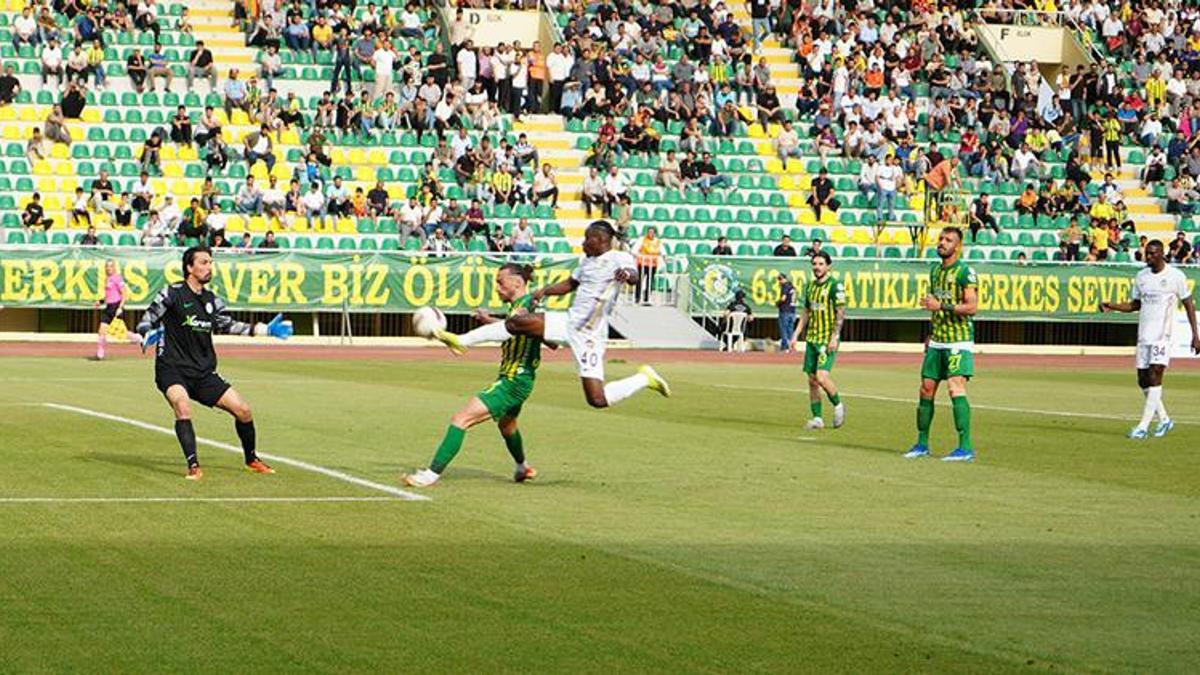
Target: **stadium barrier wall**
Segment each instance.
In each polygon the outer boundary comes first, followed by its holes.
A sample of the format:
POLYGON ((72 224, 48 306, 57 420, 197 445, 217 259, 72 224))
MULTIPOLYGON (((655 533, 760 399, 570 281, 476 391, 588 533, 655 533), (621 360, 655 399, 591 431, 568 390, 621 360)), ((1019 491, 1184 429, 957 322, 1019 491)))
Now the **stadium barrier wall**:
MULTIPOLYGON (((465 314, 481 306, 497 310, 503 305, 494 291, 494 274, 505 261, 516 260, 534 265, 533 287, 564 280, 578 260, 575 255, 496 255, 462 254, 439 257, 399 252, 288 251, 218 253, 212 287, 234 310, 372 314, 405 313, 430 304, 452 314, 465 314)), ((25 246, 0 248, 0 305, 16 308, 89 309, 102 297, 104 263, 113 259, 126 280, 131 308, 144 307, 161 287, 181 280, 180 249, 25 246)), ((989 321, 1014 324, 1037 322, 1131 323, 1136 316, 1098 312, 1098 302, 1125 300, 1139 266, 1108 263, 1093 265, 1043 263, 1027 265, 996 262, 971 263, 978 276, 981 316, 989 321)), ((667 283, 679 285, 658 297, 677 298, 694 317, 721 311, 740 287, 758 316, 776 316, 777 274, 784 273, 800 286, 809 280, 810 264, 806 258, 685 256, 672 258, 669 265, 684 272, 666 276, 667 283)), ((921 321, 928 317, 917 305, 929 286, 930 261, 885 259, 838 259, 832 273, 845 284, 849 318, 876 321, 921 321)), ((571 298, 548 298, 548 309, 565 310, 571 298)), ((1193 287, 1200 278, 1200 268, 1182 267, 1193 287)), ((34 329, 33 325, 21 325, 18 330, 34 329)))

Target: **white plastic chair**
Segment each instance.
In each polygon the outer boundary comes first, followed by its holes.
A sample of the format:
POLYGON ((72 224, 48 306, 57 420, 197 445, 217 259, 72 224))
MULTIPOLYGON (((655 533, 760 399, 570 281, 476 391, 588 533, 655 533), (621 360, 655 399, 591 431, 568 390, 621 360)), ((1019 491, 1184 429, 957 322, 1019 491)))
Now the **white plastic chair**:
POLYGON ((744 331, 749 315, 744 312, 732 312, 726 318, 726 329, 722 335, 725 348, 725 351, 731 352, 735 350, 743 354, 746 350, 746 344, 744 331))

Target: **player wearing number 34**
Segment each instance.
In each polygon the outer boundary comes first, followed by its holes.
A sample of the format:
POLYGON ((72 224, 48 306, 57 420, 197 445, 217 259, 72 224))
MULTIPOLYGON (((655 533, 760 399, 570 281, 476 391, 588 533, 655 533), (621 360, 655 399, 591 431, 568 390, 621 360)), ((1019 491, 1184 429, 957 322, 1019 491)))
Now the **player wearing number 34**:
POLYGON ((1100 303, 1100 311, 1139 312, 1138 339, 1135 358, 1138 382, 1145 396, 1144 408, 1140 421, 1129 433, 1129 438, 1139 440, 1148 437, 1150 423, 1157 413, 1159 422, 1153 433, 1157 438, 1166 435, 1174 426, 1163 403, 1163 379, 1170 360, 1176 307, 1183 303, 1192 332, 1191 349, 1200 354, 1200 334, 1197 330, 1195 304, 1184 273, 1166 263, 1162 241, 1154 240, 1147 243, 1145 255, 1147 266, 1139 271, 1133 282, 1129 301, 1120 303, 1104 302, 1100 303))

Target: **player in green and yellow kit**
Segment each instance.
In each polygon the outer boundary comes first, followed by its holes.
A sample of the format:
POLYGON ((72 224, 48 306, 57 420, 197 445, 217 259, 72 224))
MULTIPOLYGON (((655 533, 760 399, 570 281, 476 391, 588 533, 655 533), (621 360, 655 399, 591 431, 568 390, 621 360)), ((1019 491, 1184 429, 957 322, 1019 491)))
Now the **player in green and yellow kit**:
POLYGON ((937 246, 940 261, 931 268, 929 294, 921 300, 921 306, 931 312, 932 332, 926 348, 921 373, 922 378, 917 415, 918 441, 906 454, 905 458, 918 458, 930 455, 928 436, 934 413, 934 401, 940 381, 946 380, 951 399, 955 424, 959 438, 958 447, 943 461, 973 461, 975 456, 971 435, 971 411, 966 392, 967 382, 973 374, 974 320, 978 304, 976 272, 961 260, 963 239, 962 231, 956 227, 945 227, 941 232, 937 246))
POLYGON ((835 362, 840 340, 840 333, 845 317, 845 292, 841 282, 830 275, 831 258, 826 251, 817 251, 811 259, 813 278, 805 288, 801 318, 791 338, 792 348, 798 351, 798 340, 803 334, 805 341, 804 371, 808 377, 811 417, 806 425, 807 429, 824 429, 822 413, 822 391, 834 406, 833 428, 841 427, 845 419, 845 409, 830 374, 835 362))
MULTIPOLYGON (((536 469, 526 464, 522 439, 518 426, 518 419, 523 404, 532 393, 540 360, 541 338, 526 336, 512 336, 501 344, 502 358, 497 380, 470 400, 463 408, 452 416, 450 425, 429 467, 403 478, 409 487, 427 487, 435 484, 461 448, 467 429, 489 420, 495 420, 508 450, 516 464, 514 478, 516 482, 523 482, 536 477, 536 469)), ((533 270, 528 266, 508 262, 498 270, 495 284, 499 297, 509 305, 508 316, 529 312, 534 308, 533 295, 526 289, 533 270)), ((494 317, 482 309, 475 314, 482 323, 504 321, 504 317, 494 317)))

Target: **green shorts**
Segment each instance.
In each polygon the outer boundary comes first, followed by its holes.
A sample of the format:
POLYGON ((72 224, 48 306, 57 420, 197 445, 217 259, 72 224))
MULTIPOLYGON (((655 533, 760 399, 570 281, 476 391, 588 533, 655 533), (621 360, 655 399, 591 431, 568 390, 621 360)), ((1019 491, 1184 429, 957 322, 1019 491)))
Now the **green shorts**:
POLYGON ((815 374, 818 370, 831 371, 835 363, 837 351, 828 351, 826 345, 820 345, 806 342, 803 371, 808 374, 815 374))
POLYGON ((498 420, 505 417, 518 417, 525 401, 531 394, 533 390, 533 380, 526 378, 507 379, 502 377, 477 395, 489 412, 494 420, 498 420))
POLYGON ((927 347, 922 364, 921 373, 922 378, 941 381, 958 376, 969 378, 973 376, 973 353, 967 350, 927 347))

